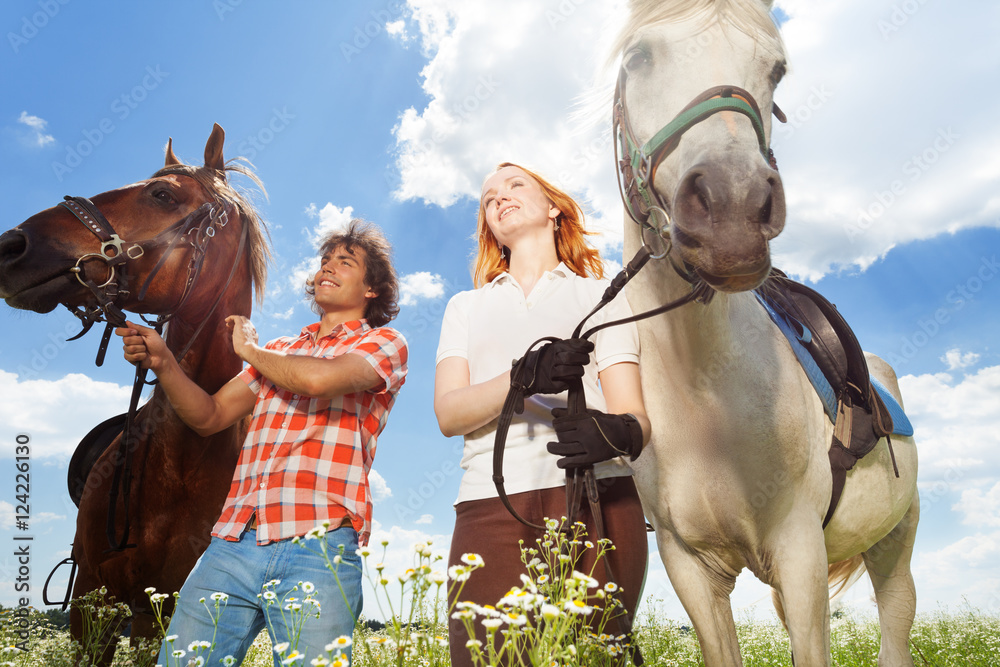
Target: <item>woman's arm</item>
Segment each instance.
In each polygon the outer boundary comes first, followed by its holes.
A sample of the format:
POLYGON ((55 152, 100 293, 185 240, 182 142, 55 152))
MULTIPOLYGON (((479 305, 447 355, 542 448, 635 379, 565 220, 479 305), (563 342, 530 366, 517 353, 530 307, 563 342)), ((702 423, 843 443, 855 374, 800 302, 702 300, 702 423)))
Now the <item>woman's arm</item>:
POLYGON ((461 357, 453 356, 441 360, 436 366, 435 379, 434 409, 441 432, 446 436, 465 435, 489 423, 500 415, 510 386, 510 371, 505 372, 488 381, 474 385, 470 384, 470 374, 467 360, 461 357))
POLYGON ((635 416, 642 429, 644 446, 648 441, 651 433, 651 427, 645 409, 642 392, 639 367, 637 363, 623 362, 608 367, 599 373, 599 378, 607 406, 606 413, 611 414, 620 414, 629 413, 635 416))

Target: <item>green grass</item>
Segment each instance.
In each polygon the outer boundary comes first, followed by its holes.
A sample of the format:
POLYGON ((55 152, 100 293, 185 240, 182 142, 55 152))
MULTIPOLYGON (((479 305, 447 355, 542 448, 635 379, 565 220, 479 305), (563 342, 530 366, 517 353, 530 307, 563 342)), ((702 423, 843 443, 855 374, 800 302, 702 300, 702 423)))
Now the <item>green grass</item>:
MULTIPOLYGON (((918 615, 911 633, 911 651, 915 665, 937 667, 1000 667, 1000 617, 970 607, 957 612, 941 612, 918 615)), ((656 617, 655 611, 642 616, 637 624, 638 640, 648 666, 703 666, 695 633, 674 621, 656 617)), ((831 628, 832 662, 839 667, 876 667, 880 631, 875 617, 846 615, 834 618, 831 628)), ((0 655, 0 664, 10 664, 19 667, 52 667, 68 663, 70 642, 65 630, 57 629, 41 614, 33 612, 30 617, 29 649, 28 653, 6 652, 0 655)), ((743 619, 737 625, 745 666, 750 667, 792 666, 787 636, 778 622, 753 622, 743 619)), ((394 664, 387 655, 374 654, 374 661, 367 659, 363 646, 367 638, 381 634, 364 628, 355 634, 354 664, 358 667, 378 667, 394 664)), ((271 648, 265 632, 258 638, 243 664, 247 667, 272 667, 271 648)), ((0 612, 0 642, 5 648, 19 641, 12 626, 11 609, 0 612)), ((125 656, 128 640, 122 640, 115 665, 122 667, 134 664, 125 656)))

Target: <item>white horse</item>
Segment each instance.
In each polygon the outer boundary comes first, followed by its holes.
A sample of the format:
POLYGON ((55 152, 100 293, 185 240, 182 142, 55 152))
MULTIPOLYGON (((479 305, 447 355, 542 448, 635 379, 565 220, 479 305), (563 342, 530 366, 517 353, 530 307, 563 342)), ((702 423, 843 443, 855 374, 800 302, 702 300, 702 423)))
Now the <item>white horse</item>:
MULTIPOLYGON (((882 634, 878 665, 913 665, 907 642, 915 611, 915 590, 909 566, 919 514, 916 449, 912 438, 892 437, 900 477, 896 478, 885 439, 849 473, 840 506, 824 531, 822 523, 830 502, 832 482, 828 453, 833 428, 818 397, 783 336, 749 291, 759 285, 771 269, 768 243, 784 226, 784 200, 780 177, 766 157, 773 92, 785 69, 784 45, 762 0, 686 0, 665 3, 635 0, 617 51, 621 54, 627 115, 638 145, 650 140, 690 102, 714 86, 736 86, 761 109, 759 137, 748 113, 716 112, 683 132, 676 149, 659 162, 650 182, 670 220, 671 261, 651 261, 630 284, 626 296, 637 314, 690 292, 690 285, 682 276, 685 264, 718 292, 708 304, 692 303, 640 323, 642 381, 654 436, 636 465, 636 479, 667 573, 697 632, 707 667, 742 664, 729 596, 743 567, 773 588, 776 607, 787 628, 796 667, 830 664, 829 595, 833 583, 847 584, 866 567, 875 590, 882 634)), ((895 374, 884 361, 868 355, 869 371, 899 398, 895 374)), ((641 227, 626 214, 625 253, 628 258, 643 244, 641 227)))

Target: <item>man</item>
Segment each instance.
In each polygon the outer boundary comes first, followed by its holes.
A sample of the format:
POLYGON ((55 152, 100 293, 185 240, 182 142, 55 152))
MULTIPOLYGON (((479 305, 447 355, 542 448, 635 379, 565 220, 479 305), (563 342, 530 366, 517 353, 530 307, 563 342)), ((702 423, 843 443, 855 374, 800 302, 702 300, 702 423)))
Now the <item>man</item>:
MULTIPOLYGON (((185 582, 170 627, 159 657, 160 664, 175 664, 179 651, 189 652, 193 641, 213 642, 211 665, 230 654, 238 665, 261 628, 267 627, 273 643, 289 642, 299 653, 313 658, 338 636, 350 636, 361 607, 361 572, 357 548, 366 544, 371 530, 372 503, 368 477, 378 438, 406 374, 408 351, 402 334, 385 326, 397 313, 398 285, 387 242, 376 227, 354 219, 346 231, 332 233, 321 246, 321 266, 306 287, 321 321, 304 328, 298 337, 281 337, 260 348, 254 327, 244 316, 227 317, 235 352, 250 366, 210 396, 185 375, 161 338, 153 330, 130 323, 115 332, 123 338, 125 359, 153 370, 177 414, 194 430, 202 434, 216 433, 248 415, 253 415, 227 498, 208 547, 185 582), (317 541, 308 540, 309 550, 291 542, 328 520, 330 529, 323 536, 331 559, 344 548, 336 579, 325 566, 317 541), (315 598, 319 605, 303 604, 302 611, 313 612, 300 629, 286 627, 288 597, 315 598), (228 596, 215 628, 213 592, 228 596)), ((209 665, 208 650, 200 652, 209 665)))

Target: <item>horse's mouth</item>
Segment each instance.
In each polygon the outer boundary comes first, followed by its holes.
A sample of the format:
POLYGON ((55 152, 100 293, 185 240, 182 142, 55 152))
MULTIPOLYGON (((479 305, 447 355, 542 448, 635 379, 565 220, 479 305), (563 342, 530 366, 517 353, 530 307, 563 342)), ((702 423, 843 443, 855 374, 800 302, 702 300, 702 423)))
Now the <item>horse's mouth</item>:
POLYGON ((29 310, 40 313, 48 313, 67 300, 67 296, 75 286, 82 288, 72 275, 64 270, 58 273, 38 280, 11 293, 6 293, 6 290, 0 290, 4 299, 9 306, 23 310, 29 310))
POLYGON ((700 268, 695 269, 698 276, 717 291, 729 293, 753 290, 761 285, 770 273, 770 263, 761 269, 743 274, 720 276, 713 275, 700 268))

